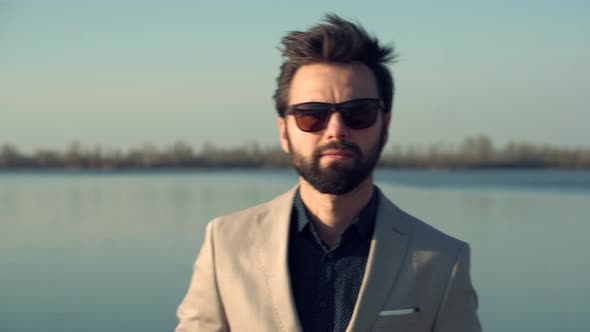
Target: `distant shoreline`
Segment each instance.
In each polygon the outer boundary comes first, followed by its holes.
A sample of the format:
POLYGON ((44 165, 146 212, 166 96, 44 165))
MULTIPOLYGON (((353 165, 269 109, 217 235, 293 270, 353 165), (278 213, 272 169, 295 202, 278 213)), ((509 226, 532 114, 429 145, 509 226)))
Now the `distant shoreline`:
MULTIPOLYGON (((124 152, 117 149, 104 149, 96 145, 91 148, 84 147, 78 142, 73 142, 63 151, 40 149, 29 154, 21 153, 15 146, 0 143, 0 171, 11 170, 43 171, 52 170, 78 171, 85 170, 102 172, 159 170, 174 171, 184 170, 235 169, 284 169, 291 168, 289 157, 280 147, 262 148, 255 143, 239 147, 225 148, 206 144, 199 152, 195 152, 191 145, 180 140, 169 147, 162 149, 148 143, 139 148, 133 148, 124 152)), ((383 151, 379 164, 380 168, 389 169, 475 170, 496 169, 590 169, 590 148, 565 148, 512 142, 501 148, 496 148, 488 137, 484 135, 466 138, 460 146, 433 145, 426 147, 405 147, 395 146, 383 151)))
MULTIPOLYGON (((31 168, 14 168, 0 167, 0 174, 17 173, 55 173, 62 174, 66 173, 77 174, 88 174, 92 173, 101 174, 106 174, 110 173, 114 174, 169 173, 184 173, 207 172, 228 172, 267 171, 285 171, 290 170, 295 171, 291 166, 287 167, 237 167, 197 167, 193 168, 183 167, 153 167, 131 168, 111 168, 107 169, 93 168, 45 168, 41 167, 31 168)), ((491 166, 481 167, 459 167, 451 168, 417 167, 395 167, 377 166, 377 170, 423 171, 442 172, 481 171, 481 172, 492 171, 513 171, 517 170, 528 171, 590 171, 590 167, 579 167, 575 168, 567 167, 538 167, 516 166, 505 166, 495 167, 491 166)))

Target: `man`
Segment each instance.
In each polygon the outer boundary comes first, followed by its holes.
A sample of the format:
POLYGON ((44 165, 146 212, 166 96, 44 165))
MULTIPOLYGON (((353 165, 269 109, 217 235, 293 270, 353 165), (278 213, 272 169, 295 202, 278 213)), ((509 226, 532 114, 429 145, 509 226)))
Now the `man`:
POLYGON ((393 59, 393 49, 381 46, 359 26, 329 14, 325 21, 304 32, 292 32, 283 38, 285 61, 282 66, 275 95, 281 146, 289 155, 300 176, 299 185, 271 201, 233 214, 216 218, 208 224, 204 244, 195 263, 190 287, 177 312, 179 321, 176 331, 441 331, 456 332, 481 330, 476 312, 477 296, 470 281, 469 268, 470 251, 467 244, 442 233, 404 212, 387 199, 373 183, 372 173, 388 135, 393 95, 393 80, 386 64, 393 59))

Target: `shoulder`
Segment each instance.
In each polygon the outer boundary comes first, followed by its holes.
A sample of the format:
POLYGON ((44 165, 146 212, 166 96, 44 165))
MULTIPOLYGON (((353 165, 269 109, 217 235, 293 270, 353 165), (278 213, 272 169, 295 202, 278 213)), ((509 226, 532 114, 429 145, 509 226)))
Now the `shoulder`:
POLYGON ((424 278, 429 281, 424 283, 437 289, 442 288, 449 279, 453 276, 459 264, 467 268, 463 271, 468 271, 470 256, 470 248, 468 244, 462 240, 452 236, 436 228, 424 221, 400 209, 388 200, 392 207, 391 222, 393 227, 403 231, 403 236, 400 238, 405 240, 406 263, 412 273, 412 278, 424 278))
POLYGON ((400 211, 413 225, 413 238, 414 244, 420 248, 425 249, 441 251, 456 251, 467 244, 462 240, 452 236, 438 229, 426 222, 404 211, 400 211))
POLYGON ((272 221, 275 222, 289 217, 296 187, 292 189, 270 200, 251 207, 217 217, 209 222, 208 227, 212 232, 229 239, 237 239, 256 230, 272 221))
POLYGON ((398 231, 408 237, 409 245, 409 249, 415 252, 415 255, 435 256, 439 258, 445 258, 452 261, 456 259, 458 255, 469 247, 467 243, 440 230, 428 223, 420 219, 401 209, 385 196, 381 195, 380 204, 384 205, 381 209, 387 213, 389 221, 398 231))

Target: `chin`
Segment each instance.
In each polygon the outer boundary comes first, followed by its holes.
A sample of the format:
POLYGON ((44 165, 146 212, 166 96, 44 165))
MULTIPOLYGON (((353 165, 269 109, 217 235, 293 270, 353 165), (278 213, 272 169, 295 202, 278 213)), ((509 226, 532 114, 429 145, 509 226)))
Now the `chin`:
POLYGON ((355 159, 339 159, 335 160, 326 160, 319 164, 322 169, 339 168, 354 168, 358 163, 359 162, 355 159))

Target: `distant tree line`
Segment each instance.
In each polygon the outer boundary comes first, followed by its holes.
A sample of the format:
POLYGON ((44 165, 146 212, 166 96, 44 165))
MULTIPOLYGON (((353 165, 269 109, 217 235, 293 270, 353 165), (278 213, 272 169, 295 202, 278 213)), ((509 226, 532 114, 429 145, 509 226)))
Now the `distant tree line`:
POLYGON ((590 168, 590 148, 563 148, 544 145, 539 145, 523 142, 510 142, 500 149, 495 148, 489 137, 482 135, 465 139, 459 146, 440 145, 431 145, 426 148, 411 146, 404 149, 396 145, 390 150, 383 154, 380 165, 389 168, 436 168, 445 169, 468 168, 553 168, 586 169, 590 168))
MULTIPOLYGON (((0 169, 8 170, 29 169, 103 170, 178 169, 233 168, 283 168, 290 167, 289 157, 278 147, 262 148, 256 143, 230 148, 217 147, 209 143, 205 144, 199 152, 195 152, 192 145, 179 141, 168 147, 160 148, 151 144, 146 144, 139 148, 132 148, 125 152, 112 149, 104 149, 99 146, 90 148, 82 146, 79 142, 73 142, 63 152, 46 149, 40 149, 30 154, 21 153, 16 147, 8 144, 0 145, 0 169)), ((383 153, 379 166, 386 168, 428 168, 445 169, 468 168, 555 168, 586 169, 590 168, 590 148, 571 149, 522 143, 512 142, 501 149, 496 149, 488 137, 484 135, 465 139, 459 146, 435 145, 424 147, 411 146, 407 147, 394 146, 383 153)))

